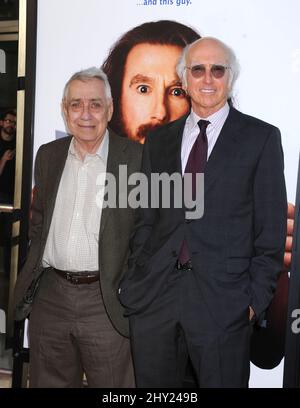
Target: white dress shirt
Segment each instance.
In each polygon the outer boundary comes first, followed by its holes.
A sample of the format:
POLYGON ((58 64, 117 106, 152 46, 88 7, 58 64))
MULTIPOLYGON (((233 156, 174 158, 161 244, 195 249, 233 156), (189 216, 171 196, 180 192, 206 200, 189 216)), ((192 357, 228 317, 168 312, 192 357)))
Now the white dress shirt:
POLYGON ((97 152, 93 155, 87 154, 83 161, 76 150, 74 137, 71 142, 65 166, 61 178, 50 228, 43 256, 43 267, 51 266, 57 269, 76 272, 83 271, 94 271, 99 270, 98 242, 102 209, 101 200, 99 206, 99 196, 96 204, 96 197, 99 192, 100 187, 96 185, 96 181, 99 174, 106 173, 106 169, 108 153, 109 141, 108 131, 107 130, 97 152))
POLYGON ((208 141, 208 152, 207 161, 213 149, 229 113, 229 107, 228 102, 219 110, 213 114, 206 118, 201 118, 192 110, 186 121, 183 133, 182 143, 181 148, 181 152, 182 174, 184 174, 184 170, 186 166, 190 152, 193 146, 200 131, 198 124, 198 121, 202 119, 210 122, 206 130, 207 137, 208 141))

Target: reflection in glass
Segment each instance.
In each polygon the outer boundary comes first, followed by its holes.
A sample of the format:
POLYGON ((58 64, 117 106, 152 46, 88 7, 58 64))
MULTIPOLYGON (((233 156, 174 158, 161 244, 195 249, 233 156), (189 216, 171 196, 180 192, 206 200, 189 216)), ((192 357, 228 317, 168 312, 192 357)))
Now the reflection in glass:
POLYGON ((0 5, 0 21, 5 20, 16 20, 18 19, 19 5, 19 1, 17 0, 1 0, 0 5))
MULTIPOLYGON (((16 140, 16 119, 17 91, 18 49, 18 12, 19 0, 1 0, 0 5, 0 116, 0 370, 11 370, 12 366, 12 357, 11 340, 8 335, 7 326, 10 278, 11 245, 12 223, 12 212, 7 212, 6 207, 13 206, 14 196, 15 166, 16 140)), ((8 385, 2 383, 2 378, 0 378, 0 387, 8 385)))

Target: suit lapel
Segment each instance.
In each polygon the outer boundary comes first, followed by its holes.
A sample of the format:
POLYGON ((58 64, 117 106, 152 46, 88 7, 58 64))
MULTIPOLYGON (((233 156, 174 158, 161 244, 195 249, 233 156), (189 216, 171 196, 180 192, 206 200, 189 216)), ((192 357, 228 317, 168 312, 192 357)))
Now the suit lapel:
MULTIPOLYGON (((116 201, 118 204, 118 197, 119 191, 118 187, 119 177, 119 165, 124 164, 124 152, 126 145, 119 142, 123 140, 114 134, 110 129, 109 132, 109 144, 107 164, 106 173, 113 174, 117 183, 116 196, 116 201)), ((101 221, 100 228, 100 238, 103 233, 108 219, 111 214, 113 209, 107 207, 102 209, 101 221)))
POLYGON ((186 120, 188 116, 187 114, 181 118, 173 123, 167 131, 167 135, 165 147, 165 153, 164 157, 168 157, 167 167, 167 171, 171 174, 177 172, 182 174, 181 151, 181 147, 184 128, 186 120))
POLYGON ((237 142, 240 126, 241 128, 241 115, 238 111, 233 108, 231 108, 228 116, 226 120, 215 145, 207 163, 205 169, 205 193, 207 192, 214 182, 223 171, 225 166, 232 161, 234 157, 237 152, 237 142))
POLYGON ((62 147, 55 150, 55 155, 49 159, 51 161, 48 165, 47 180, 46 179, 47 191, 46 195, 47 199, 46 212, 45 216, 46 222, 46 226, 45 231, 49 232, 50 225, 52 218, 57 194, 63 170, 65 166, 66 161, 71 140, 71 136, 61 141, 62 147))

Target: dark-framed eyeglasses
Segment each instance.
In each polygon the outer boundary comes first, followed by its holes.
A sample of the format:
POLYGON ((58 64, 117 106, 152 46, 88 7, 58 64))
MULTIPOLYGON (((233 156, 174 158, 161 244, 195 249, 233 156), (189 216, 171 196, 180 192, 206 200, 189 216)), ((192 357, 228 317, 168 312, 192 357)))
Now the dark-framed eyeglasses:
POLYGON ((202 64, 196 64, 192 66, 186 66, 185 68, 189 69, 190 70, 193 77, 197 79, 203 77, 205 74, 207 68, 209 69, 211 74, 215 79, 219 79, 223 77, 225 74, 226 70, 231 69, 231 67, 229 66, 224 65, 220 64, 213 64, 208 67, 206 65, 202 64))

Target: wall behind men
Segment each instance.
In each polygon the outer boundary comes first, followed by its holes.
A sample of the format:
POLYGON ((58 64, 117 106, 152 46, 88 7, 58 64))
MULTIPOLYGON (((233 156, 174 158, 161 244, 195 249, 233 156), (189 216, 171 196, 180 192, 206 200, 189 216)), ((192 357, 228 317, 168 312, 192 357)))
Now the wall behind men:
MULTIPOLYGON (((242 111, 278 126, 282 133, 282 140, 285 157, 285 170, 289 202, 295 202, 298 158, 300 147, 299 98, 300 92, 300 28, 298 20, 300 13, 300 2, 296 0, 285 2, 281 0, 215 0, 211 2, 200 0, 147 1, 141 0, 54 0, 48 1, 38 0, 37 67, 36 84, 35 133, 34 153, 40 145, 55 139, 55 131, 64 131, 64 125, 60 110, 60 105, 64 84, 75 71, 92 66, 100 66, 107 55, 110 48, 119 36, 133 27, 144 22, 163 19, 175 20, 198 30, 202 36, 214 36, 221 39, 235 50, 241 65, 241 75, 236 85, 235 98, 235 106, 242 111)), ((283 363, 273 370, 261 370, 252 365, 250 386, 255 387, 282 387, 283 363)))

